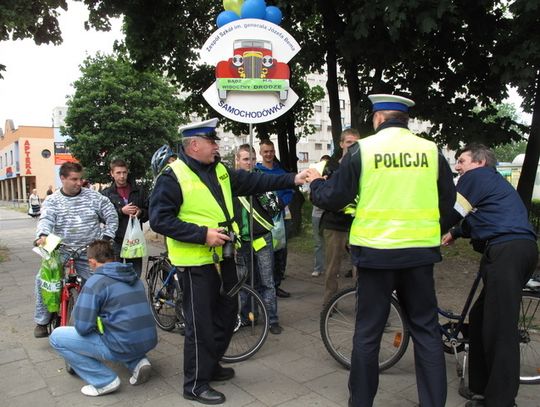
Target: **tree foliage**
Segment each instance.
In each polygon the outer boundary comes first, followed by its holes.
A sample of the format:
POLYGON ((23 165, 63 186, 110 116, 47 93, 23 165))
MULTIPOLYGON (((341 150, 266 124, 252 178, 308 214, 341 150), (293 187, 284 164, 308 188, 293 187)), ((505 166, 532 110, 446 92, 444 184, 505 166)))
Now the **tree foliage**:
POLYGON ((107 56, 98 54, 94 57, 88 57, 81 66, 81 76, 74 84, 75 91, 68 101, 68 110, 62 132, 70 136, 67 144, 74 155, 86 169, 86 176, 94 182, 110 182, 108 164, 115 158, 124 159, 129 165, 132 176, 136 179, 144 178, 149 168, 152 153, 164 143, 174 143, 178 141, 178 127, 183 121, 180 114, 181 102, 176 96, 176 89, 159 74, 154 72, 142 72, 135 70, 125 55, 107 56))
POLYGON ((505 18, 499 28, 498 46, 496 50, 497 57, 492 68, 502 74, 507 83, 517 88, 519 94, 523 97, 524 101, 522 106, 525 111, 532 113, 532 118, 525 157, 517 189, 526 206, 530 207, 540 155, 540 34, 538 28, 540 24, 540 0, 516 0, 509 3, 505 14, 505 18))
MULTIPOLYGON (((0 41, 33 38, 37 45, 52 43, 57 44, 62 42, 61 33, 58 22, 58 9, 67 10, 67 5, 65 0, 3 0, 0 4, 0 41)), ((0 80, 2 78, 1 72, 5 70, 5 66, 0 63, 0 80)))
MULTIPOLYGON (((121 13, 124 17, 125 45, 139 69, 155 69, 166 74, 179 89, 187 94, 183 107, 186 115, 196 113, 200 118, 216 115, 203 98, 203 93, 215 80, 214 67, 199 64, 198 51, 211 33, 216 29, 215 18, 222 9, 222 2, 213 0, 202 0, 198 2, 183 0, 172 2, 165 0, 156 0, 151 3, 145 0, 83 0, 90 9, 90 23, 97 28, 105 26, 108 19, 121 13)), ((280 157, 291 170, 296 169, 296 153, 295 148, 298 137, 314 132, 312 126, 304 126, 313 111, 313 104, 324 95, 321 88, 311 89, 304 78, 307 71, 302 63, 297 63, 295 57, 291 65, 291 86, 299 95, 299 101, 292 109, 279 119, 255 126, 258 137, 267 138, 271 134, 279 134, 280 157)), ((224 119, 221 123, 225 129, 237 134, 248 133, 248 125, 224 119)))
POLYGON ((512 162, 519 154, 523 154, 526 150, 527 142, 525 141, 521 141, 515 142, 516 141, 512 142, 493 147, 493 150, 498 161, 499 162, 512 162))

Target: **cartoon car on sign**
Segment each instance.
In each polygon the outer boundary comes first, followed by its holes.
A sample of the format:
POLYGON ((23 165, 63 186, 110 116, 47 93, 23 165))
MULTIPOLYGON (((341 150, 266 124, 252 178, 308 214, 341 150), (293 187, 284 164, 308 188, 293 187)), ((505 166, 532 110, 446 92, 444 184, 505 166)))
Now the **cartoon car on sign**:
POLYGON ((226 99, 229 91, 254 92, 277 92, 279 96, 280 101, 286 101, 288 94, 290 73, 288 65, 277 61, 272 54, 272 46, 271 42, 262 40, 244 40, 234 40, 233 47, 233 56, 226 61, 221 61, 217 64, 215 72, 219 98, 222 100, 226 99))

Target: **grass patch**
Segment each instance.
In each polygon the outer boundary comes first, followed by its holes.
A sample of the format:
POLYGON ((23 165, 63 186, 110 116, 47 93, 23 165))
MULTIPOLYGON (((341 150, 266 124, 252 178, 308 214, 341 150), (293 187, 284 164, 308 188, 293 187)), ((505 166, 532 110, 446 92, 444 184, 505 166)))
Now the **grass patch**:
MULTIPOLYGON (((292 251, 304 254, 313 254, 314 247, 311 215, 312 213, 312 204, 307 198, 302 207, 302 224, 300 234, 290 239, 287 244, 288 249, 292 251)), ((441 252, 444 258, 459 258, 462 260, 469 260, 477 262, 480 260, 481 254, 474 251, 472 247, 469 243, 469 239, 460 238, 456 240, 454 244, 450 246, 441 248, 441 252)))
POLYGON ((8 259, 8 255, 9 251, 8 251, 7 247, 1 244, 0 245, 0 264, 8 259))
POLYGON ((304 254, 313 254, 314 246, 312 224, 312 204, 307 198, 302 207, 302 220, 301 229, 299 235, 293 237, 288 240, 287 245, 288 250, 304 254))

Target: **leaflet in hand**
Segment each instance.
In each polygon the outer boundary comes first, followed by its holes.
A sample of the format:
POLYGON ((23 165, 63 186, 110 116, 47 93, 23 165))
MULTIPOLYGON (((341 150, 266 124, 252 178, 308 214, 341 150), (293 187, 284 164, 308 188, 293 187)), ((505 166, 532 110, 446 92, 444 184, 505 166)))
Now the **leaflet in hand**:
POLYGON ((53 234, 49 234, 46 238, 44 244, 33 248, 32 250, 43 258, 48 260, 53 250, 58 246, 62 239, 60 237, 53 234))

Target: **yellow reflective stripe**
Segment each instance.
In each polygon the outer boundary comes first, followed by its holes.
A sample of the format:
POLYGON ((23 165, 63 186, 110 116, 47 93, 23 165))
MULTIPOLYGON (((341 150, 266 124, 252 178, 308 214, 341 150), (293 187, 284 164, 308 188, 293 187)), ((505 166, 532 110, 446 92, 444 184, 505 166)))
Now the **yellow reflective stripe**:
POLYGON ((266 241, 264 237, 259 237, 261 238, 255 239, 252 243, 253 248, 256 252, 258 251, 266 246, 266 241))
POLYGON ((413 208, 405 209, 376 209, 358 208, 355 216, 364 219, 393 220, 391 219, 400 220, 419 220, 434 219, 439 217, 439 209, 411 209, 413 208))
POLYGON ((456 196, 456 201, 454 207, 455 210, 463 217, 464 217, 470 213, 473 209, 472 205, 471 205, 465 197, 459 193, 457 193, 456 196))
MULTIPOLYGON (((360 239, 365 238, 375 238, 379 237, 383 240, 388 239, 414 239, 433 238, 433 236, 440 236, 440 226, 433 226, 415 227, 414 225, 410 225, 410 227, 405 227, 403 226, 399 229, 393 229, 377 227, 371 227, 360 226, 356 228, 355 233, 359 233, 360 239)), ((437 241, 440 239, 437 237, 437 241)))
MULTIPOLYGON (((266 221, 254 208, 253 212, 253 216, 254 218, 261 226, 269 231, 273 228, 273 225, 266 221)), ((249 214, 250 210, 250 207, 249 203, 245 197, 239 197, 240 202, 248 212, 249 214)))

